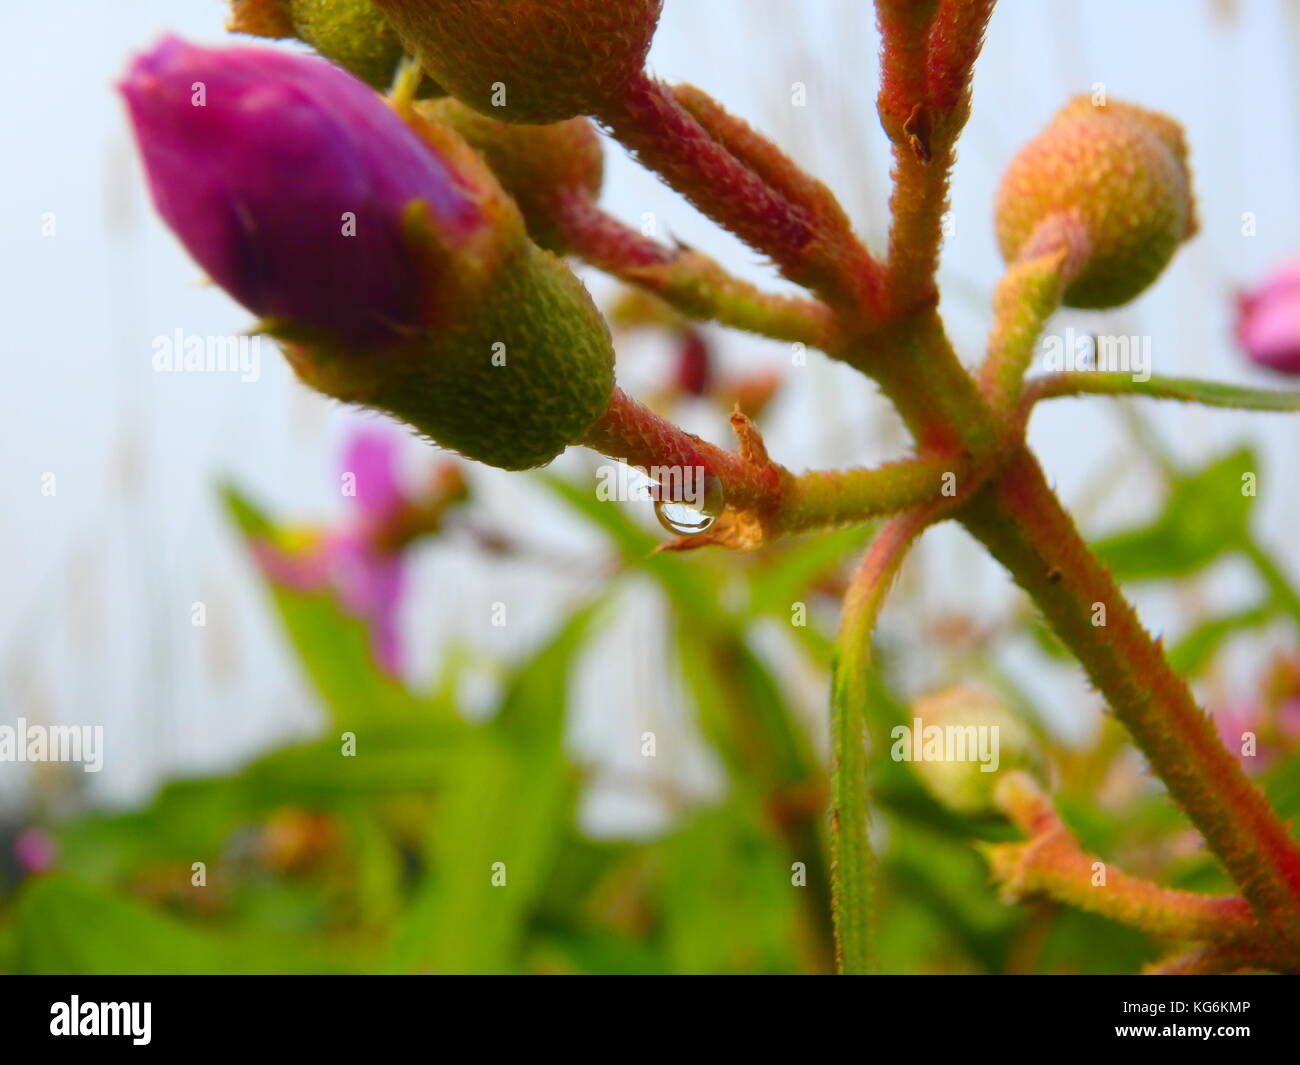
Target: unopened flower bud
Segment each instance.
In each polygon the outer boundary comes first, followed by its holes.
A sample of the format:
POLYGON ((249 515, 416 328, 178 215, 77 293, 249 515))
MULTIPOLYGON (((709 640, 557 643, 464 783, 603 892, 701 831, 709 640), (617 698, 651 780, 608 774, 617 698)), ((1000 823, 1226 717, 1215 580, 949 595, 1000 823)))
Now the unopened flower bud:
POLYGON ((1177 123, 1161 114, 1119 102, 1095 106, 1088 97, 1077 97, 1060 111, 1046 129, 1018 153, 1003 178, 996 203, 996 228, 1000 248, 1008 262, 1014 261, 1043 225, 1064 217, 1081 226, 1088 240, 1086 260, 1073 275, 1063 296, 1067 305, 1084 308, 1110 308, 1131 300, 1151 284, 1167 265, 1178 245, 1197 231, 1184 134, 1177 123))
POLYGON ((399 37, 382 12, 368 0, 232 0, 230 31, 278 39, 297 38, 312 46, 317 52, 377 88, 388 88, 404 53, 399 37))
POLYGON ((518 211, 477 155, 449 131, 421 125, 422 137, 359 80, 318 59, 257 48, 202 49, 171 38, 134 62, 122 84, 157 208, 193 256, 227 292, 264 320, 266 330, 288 341, 286 352, 300 379, 332 396, 396 414, 438 443, 494 466, 521 468, 544 464, 575 440, 602 414, 613 388, 612 351, 607 328, 581 284, 564 264, 528 241, 518 211))
POLYGON ((942 803, 960 814, 976 815, 992 813, 994 788, 1001 775, 1012 769, 1030 769, 1036 766, 1037 756, 1030 734, 999 698, 977 688, 953 687, 915 701, 910 722, 894 729, 894 756, 911 762, 923 784, 942 803))
POLYGON ((1279 268, 1260 285, 1239 298, 1239 310, 1236 331, 1238 341, 1249 358, 1257 364, 1282 373, 1300 375, 1300 260, 1279 268))
POLYGON ((568 250, 556 221, 557 212, 570 199, 597 199, 603 181, 603 154, 599 135, 590 120, 581 117, 543 125, 509 123, 488 117, 451 97, 418 103, 417 110, 431 122, 448 125, 481 154, 501 184, 514 199, 524 217, 531 238, 541 246, 561 254, 568 250))
POLYGON ((397 28, 409 51, 416 55, 427 73, 450 93, 485 114, 513 122, 550 123, 597 113, 621 97, 627 84, 642 71, 662 7, 662 0, 374 0, 397 28))

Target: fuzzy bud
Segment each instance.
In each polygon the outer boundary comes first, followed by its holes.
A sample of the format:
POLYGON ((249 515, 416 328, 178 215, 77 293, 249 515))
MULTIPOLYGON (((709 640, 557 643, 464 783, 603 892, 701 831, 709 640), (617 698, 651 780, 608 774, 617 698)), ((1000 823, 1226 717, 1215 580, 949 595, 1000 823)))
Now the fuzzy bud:
POLYGON ((662 0, 376 0, 428 74, 452 94, 486 115, 513 122, 552 123, 583 115, 597 114, 621 97, 627 84, 642 71, 662 7, 662 0))
POLYGON ((418 103, 417 110, 430 121, 449 126, 481 154, 499 181, 521 210, 531 238, 544 248, 560 253, 568 251, 555 220, 560 204, 572 199, 596 200, 603 182, 603 154, 599 135, 590 120, 581 117, 544 125, 508 123, 481 114, 453 98, 418 103))
POLYGON ((582 285, 562 262, 528 241, 519 212, 478 156, 449 130, 406 123, 362 82, 320 60, 259 48, 202 49, 171 37, 133 63, 122 85, 157 208, 191 253, 221 287, 264 320, 264 329, 286 341, 286 354, 301 380, 335 398, 380 409, 400 417, 440 444, 491 465, 514 469, 544 464, 573 442, 602 414, 613 388, 612 351, 607 328, 582 285))
POLYGON ((895 729, 894 756, 911 762, 926 788, 942 803, 957 812, 967 815, 989 814, 994 810, 993 796, 995 784, 1007 770, 1033 768, 1038 758, 1029 732, 999 699, 980 689, 956 686, 915 701, 910 724, 895 729))
POLYGON ((232 0, 228 28, 233 32, 276 39, 296 38, 310 45, 320 54, 375 87, 383 89, 390 85, 404 53, 399 37, 384 15, 367 0, 232 0))
POLYGON ((1150 285, 1167 265, 1179 244, 1197 231, 1185 138, 1179 124, 1161 114, 1119 102, 1095 105, 1085 96, 1075 98, 1056 115, 1047 128, 1018 153, 1003 178, 996 203, 996 229, 1000 248, 1008 263, 1018 259, 1041 226, 1057 224, 1063 218, 1081 226, 1087 237, 1087 259, 1073 273, 1063 296, 1066 305, 1083 308, 1108 308, 1128 302, 1150 285))

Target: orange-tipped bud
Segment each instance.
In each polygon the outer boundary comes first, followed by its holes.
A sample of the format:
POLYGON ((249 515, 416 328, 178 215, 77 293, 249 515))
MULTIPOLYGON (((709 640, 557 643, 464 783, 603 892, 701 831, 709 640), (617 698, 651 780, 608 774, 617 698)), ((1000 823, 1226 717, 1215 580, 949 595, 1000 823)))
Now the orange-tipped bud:
POLYGON ((1083 227, 1088 239, 1087 257, 1065 290, 1064 303, 1081 308, 1109 308, 1132 300, 1156 279, 1171 259, 1178 245, 1197 231, 1185 140, 1180 125, 1163 115, 1118 101, 1097 106, 1087 97, 1078 97, 1064 107, 1045 130, 1017 154, 1003 178, 996 204, 996 232, 1003 255, 1010 263, 1021 255, 1043 225, 1054 225, 1065 217, 1083 227))

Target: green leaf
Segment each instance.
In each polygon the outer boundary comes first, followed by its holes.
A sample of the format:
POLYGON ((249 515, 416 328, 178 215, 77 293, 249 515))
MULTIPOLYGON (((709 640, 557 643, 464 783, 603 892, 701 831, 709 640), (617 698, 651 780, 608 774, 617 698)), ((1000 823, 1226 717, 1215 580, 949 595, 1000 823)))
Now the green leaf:
POLYGON ((876 522, 867 525, 807 536, 794 541, 774 556, 766 566, 756 571, 750 581, 750 609, 752 613, 776 616, 788 622, 792 604, 801 598, 816 580, 838 570, 846 560, 860 552, 877 527, 876 522))
POLYGON ((796 719, 776 679, 740 635, 701 628, 688 617, 675 616, 676 648, 686 685, 696 709, 697 720, 711 746, 718 752, 732 776, 742 785, 767 795, 802 785, 820 774, 808 735, 796 719))
POLYGON ((425 971, 460 974, 513 972, 518 969, 525 927, 548 881, 571 817, 576 791, 576 776, 566 760, 563 744, 568 672, 589 628, 594 607, 586 606, 574 613, 542 650, 515 672, 497 714, 458 755, 427 841, 425 858, 430 873, 395 932, 387 966, 396 972, 425 971))
POLYGON ((1249 609, 1215 616, 1200 622, 1168 651, 1169 662, 1179 674, 1189 679, 1195 679, 1210 665, 1216 652, 1223 643, 1239 633, 1265 625, 1278 614, 1271 603, 1249 609))
MULTIPOLYGON (((426 720, 433 717, 455 717, 454 711, 443 702, 415 695, 398 680, 382 672, 374 658, 366 622, 344 611, 329 592, 307 593, 285 588, 263 579, 292 645, 331 717, 334 729, 347 730, 365 725, 426 720)), ((275 526, 255 505, 229 485, 221 492, 229 513, 249 543, 274 537, 275 526)))
POLYGON ((984 861, 966 842, 916 826, 890 833, 890 847, 882 859, 882 910, 891 917, 881 925, 880 944, 882 966, 889 972, 912 971, 921 966, 930 971, 972 967, 985 972, 1002 972, 1020 914, 1000 902, 984 861), (931 925, 918 936, 910 929, 902 936, 892 927, 894 910, 903 900, 923 907, 931 925))
POLYGON ((46 876, 31 881, 21 895, 17 917, 17 953, 20 972, 31 974, 124 975, 151 974, 186 974, 354 973, 362 970, 357 961, 309 942, 260 930, 256 932, 234 928, 206 929, 193 927, 141 904, 61 876, 46 876))
POLYGON ((707 570, 704 560, 686 558, 679 554, 655 552, 662 541, 636 523, 621 505, 599 499, 592 487, 575 484, 549 474, 541 474, 535 479, 567 506, 585 519, 601 528, 610 538, 626 563, 640 570, 655 580, 674 603, 691 612, 699 619, 714 622, 721 621, 718 581, 707 570))
POLYGON ((1179 578, 1198 571, 1227 553, 1242 546, 1248 534, 1248 521, 1254 497, 1243 492, 1246 474, 1257 475, 1259 467, 1255 454, 1248 448, 1240 448, 1218 458, 1203 469, 1176 478, 1163 511, 1154 522, 1104 538, 1092 546, 1120 582, 1179 578))
POLYGON ((734 802, 690 815, 678 829, 656 845, 659 891, 666 948, 673 972, 693 974, 790 973, 803 968, 791 948, 798 938, 797 917, 804 887, 795 886, 791 861, 755 818, 748 804, 734 802))
MULTIPOLYGON (((803 783, 819 773, 806 731, 799 725, 776 679, 752 649, 743 631, 744 622, 719 606, 722 588, 701 560, 670 553, 652 553, 659 540, 636 525, 623 508, 598 499, 593 491, 544 475, 540 481, 580 514, 604 528, 628 562, 652 578, 663 591, 674 614, 679 661, 689 690, 694 698, 703 730, 737 780, 747 782, 760 794, 770 794, 772 789, 803 783)), ((842 558, 843 540, 836 542, 842 558)))
POLYGON ((1300 823, 1292 819, 1300 818, 1300 753, 1293 753, 1283 759, 1269 771, 1264 782, 1266 794, 1280 817, 1291 822, 1293 836, 1300 835, 1300 823))
POLYGON ((286 804, 341 810, 357 799, 433 792, 446 782, 462 748, 468 743, 474 730, 466 723, 433 722, 388 730, 364 729, 357 735, 355 756, 345 757, 336 738, 280 749, 232 774, 175 781, 165 786, 145 808, 122 813, 86 815, 56 827, 56 833, 63 858, 86 880, 108 882, 144 863, 201 859, 218 853, 233 830, 286 804))

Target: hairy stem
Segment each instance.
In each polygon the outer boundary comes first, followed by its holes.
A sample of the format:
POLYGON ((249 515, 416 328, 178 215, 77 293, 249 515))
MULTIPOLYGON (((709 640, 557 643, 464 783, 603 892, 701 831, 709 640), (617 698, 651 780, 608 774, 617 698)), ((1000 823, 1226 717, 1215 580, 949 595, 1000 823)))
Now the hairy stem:
POLYGON ((653 293, 687 317, 703 321, 715 321, 737 329, 780 340, 828 350, 839 348, 838 329, 832 310, 815 300, 774 295, 729 274, 716 261, 689 249, 666 247, 608 214, 586 195, 569 195, 556 202, 554 216, 557 225, 574 254, 619 279, 653 293))
POLYGON ((1145 630, 1106 569, 1087 548, 1029 452, 1021 448, 1000 475, 963 510, 959 519, 1003 564, 1039 606, 1059 637, 1069 646, 1168 788, 1238 884, 1260 918, 1293 947, 1300 946, 1300 852, 1264 799, 1219 740, 1213 726, 1166 659, 1160 646, 1145 630))
POLYGON ((992 0, 937 3, 933 0, 878 0, 876 7, 882 42, 882 79, 878 102, 879 118, 893 146, 894 174, 887 275, 888 300, 894 309, 907 309, 935 299, 934 282, 943 235, 943 218, 947 209, 949 176, 955 157, 955 145, 970 111, 969 81, 993 5, 992 0))
POLYGON ((871 668, 871 637, 880 608, 910 546, 935 516, 932 508, 918 508, 889 521, 874 540, 847 593, 833 665, 832 732, 832 903, 839 969, 846 974, 869 973, 874 967, 873 936, 873 859, 869 836, 869 798, 867 782, 867 718, 864 707, 870 691, 867 674, 871 668))
POLYGON ((998 784, 996 801, 1029 838, 1027 842, 991 846, 988 851, 994 875, 1013 897, 1042 894, 1163 938, 1211 942, 1242 941, 1258 935, 1259 925, 1245 900, 1237 897, 1213 898, 1161 887, 1109 867, 1102 881, 1094 879, 1095 860, 1079 848, 1036 783, 1023 772, 1010 772, 998 784))
MULTIPOLYGON (((700 112, 702 117, 716 125, 717 137, 676 96, 673 89, 643 73, 629 84, 619 104, 596 116, 628 150, 707 216, 774 261, 785 276, 858 318, 870 319, 879 268, 852 235, 815 206, 793 202, 787 193, 798 195, 798 188, 780 183, 772 157, 752 163, 731 151, 753 152, 756 140, 741 135, 736 124, 722 122, 720 109, 700 112)), ((697 89, 693 104, 702 107, 697 89)), ((813 187, 810 179, 805 179, 804 190, 813 187)), ((824 202, 834 203, 827 192, 824 202)))
POLYGON ((710 135, 676 99, 671 88, 644 73, 631 81, 620 103, 597 116, 627 149, 705 214, 755 248, 768 254, 789 274, 799 274, 814 235, 808 218, 710 135))
POLYGON ((962 466, 942 457, 905 460, 870 469, 812 471, 797 475, 753 452, 730 452, 686 432, 616 388, 604 417, 587 432, 586 446, 654 474, 684 476, 684 471, 700 469, 702 476, 718 479, 728 506, 762 513, 766 518, 768 536, 869 521, 919 504, 954 496, 958 482, 969 481, 962 466))
POLYGON ((873 468, 835 471, 812 471, 789 477, 785 485, 778 523, 781 531, 792 532, 861 522, 907 509, 915 505, 941 499, 949 485, 954 486, 947 492, 950 496, 967 471, 946 459, 927 458, 900 461, 873 468))
POLYGON ((1012 415, 1021 391, 1023 378, 1031 363, 1035 346, 1046 322, 1059 307, 1067 284, 1078 270, 1086 255, 1088 240, 1081 226, 1071 216, 1053 215, 1041 224, 1026 244, 1018 260, 1010 266, 994 292, 994 323, 985 360, 980 372, 980 387, 986 399, 1000 415, 1012 415))

